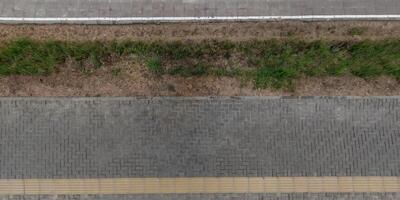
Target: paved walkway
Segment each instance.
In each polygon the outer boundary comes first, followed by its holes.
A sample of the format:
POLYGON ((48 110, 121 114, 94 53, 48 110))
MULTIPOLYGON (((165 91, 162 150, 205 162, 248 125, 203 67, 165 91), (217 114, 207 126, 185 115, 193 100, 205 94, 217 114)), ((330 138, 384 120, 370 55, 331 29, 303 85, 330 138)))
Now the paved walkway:
POLYGON ((25 99, 2 99, 0 109, 0 178, 82 178, 151 177, 246 176, 400 176, 400 98, 320 98, 304 99, 252 98, 233 99, 227 98, 165 98, 143 99, 127 98, 73 99, 25 99))
MULTIPOLYGON (((286 98, 264 97, 230 98, 164 98, 1 98, 0 103, 0 194, 38 194, 77 194, 83 189, 96 194, 126 194, 149 193, 153 194, 176 193, 232 193, 271 192, 292 193, 295 185, 298 192, 336 193, 357 192, 400 192, 400 97, 364 98, 347 97, 317 98, 286 98), (207 191, 205 186, 215 184, 213 192, 207 191)), ((362 196, 349 199, 362 199, 366 196, 362 196)), ((211 199, 219 197, 212 195, 207 197, 211 199)))
POLYGON ((249 20, 254 19, 258 20, 287 19, 400 19, 400 1, 396 0, 281 0, 149 0, 67 0, 2 0, 0 3, 0 22, 8 22, 12 23, 21 22, 35 22, 39 23, 60 22, 101 23, 125 23, 143 21, 175 21, 198 20, 249 20))

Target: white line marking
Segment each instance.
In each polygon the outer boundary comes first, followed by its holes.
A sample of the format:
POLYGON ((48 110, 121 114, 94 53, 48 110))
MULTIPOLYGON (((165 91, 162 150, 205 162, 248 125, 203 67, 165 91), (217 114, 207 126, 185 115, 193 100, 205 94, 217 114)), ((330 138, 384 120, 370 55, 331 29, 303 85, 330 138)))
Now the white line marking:
POLYGON ((376 20, 400 20, 400 15, 304 15, 300 16, 235 16, 195 17, 53 17, 36 18, 32 17, 0 17, 0 23, 68 23, 83 23, 87 22, 108 23, 118 23, 141 22, 170 22, 193 21, 234 21, 257 20, 264 20, 268 21, 279 20, 352 20, 350 19, 357 20, 367 19, 376 20))

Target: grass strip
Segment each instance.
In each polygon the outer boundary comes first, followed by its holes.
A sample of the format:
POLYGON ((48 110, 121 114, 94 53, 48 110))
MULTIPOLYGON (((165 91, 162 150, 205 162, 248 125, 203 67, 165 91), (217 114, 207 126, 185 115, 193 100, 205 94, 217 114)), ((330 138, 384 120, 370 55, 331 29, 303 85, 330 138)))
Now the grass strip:
POLYGON ((137 59, 152 73, 159 75, 167 74, 177 76, 196 76, 207 75, 244 77, 253 81, 255 87, 260 88, 272 87, 277 88, 290 87, 297 78, 303 76, 338 76, 348 73, 364 78, 371 78, 381 75, 388 75, 400 79, 400 40, 343 42, 339 41, 317 41, 309 42, 297 40, 287 40, 245 41, 238 42, 230 41, 176 42, 117 41, 111 42, 74 42, 52 41, 38 41, 22 38, 0 45, 0 75, 44 75, 52 73, 62 66, 69 59, 74 60, 80 68, 85 69, 89 66, 95 70, 105 65, 128 57, 137 59))

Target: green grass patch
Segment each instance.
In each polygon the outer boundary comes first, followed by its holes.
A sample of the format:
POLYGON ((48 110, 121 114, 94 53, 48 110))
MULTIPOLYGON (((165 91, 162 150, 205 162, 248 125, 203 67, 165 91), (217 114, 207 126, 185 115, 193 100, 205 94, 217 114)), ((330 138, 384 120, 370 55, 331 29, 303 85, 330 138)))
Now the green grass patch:
POLYGON ((161 59, 157 57, 154 57, 150 58, 147 62, 147 67, 150 72, 157 74, 159 74, 163 72, 163 68, 162 66, 161 59))
MULTIPOLYGON (((52 73, 69 59, 74 60, 83 72, 89 72, 122 59, 134 58, 150 72, 158 75, 167 74, 186 77, 207 75, 241 77, 251 80, 258 89, 267 87, 280 88, 290 87, 297 78, 304 76, 338 76, 348 73, 364 78, 372 78, 382 75, 392 76, 400 80, 400 40, 344 42, 326 41, 315 41, 309 42, 298 40, 260 40, 236 42, 230 41, 175 42, 122 41, 108 42, 73 42, 51 41, 38 41, 24 38, 5 43, 0 46, 0 75, 44 75, 52 73)), ((121 72, 116 68, 110 72, 116 76, 121 72)), ((352 30, 351 34, 358 35, 360 30, 352 30)))
POLYGON ((50 43, 52 42, 44 43, 36 42, 29 40, 25 39, 22 39, 11 42, 4 47, 0 51, 0 75, 10 75, 14 74, 23 75, 47 74, 52 73, 56 65, 64 61, 65 57, 64 49, 57 43, 50 43))

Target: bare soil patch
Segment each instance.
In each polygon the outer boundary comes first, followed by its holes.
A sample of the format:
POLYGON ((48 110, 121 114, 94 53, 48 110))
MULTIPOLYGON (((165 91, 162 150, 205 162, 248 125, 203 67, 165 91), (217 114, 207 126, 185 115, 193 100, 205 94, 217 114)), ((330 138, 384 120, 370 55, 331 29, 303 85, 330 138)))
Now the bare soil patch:
POLYGON ((171 23, 153 24, 113 25, 0 25, 0 41, 7 41, 14 38, 27 37, 46 40, 51 39, 69 41, 77 41, 98 40, 102 41, 115 40, 202 40, 206 39, 243 40, 281 38, 299 38, 307 40, 323 39, 330 40, 351 40, 370 39, 372 40, 394 38, 400 35, 400 22, 396 21, 357 21, 315 22, 232 22, 210 23, 171 23))
POLYGON ((371 80, 367 80, 353 76, 347 75, 336 77, 321 77, 301 78, 297 80, 293 88, 276 90, 277 89, 255 89, 251 82, 229 77, 203 76, 186 77, 172 76, 167 75, 157 76, 149 72, 143 67, 127 62, 122 62, 112 66, 106 66, 89 74, 84 74, 72 66, 60 68, 61 70, 48 76, 10 76, 0 78, 0 96, 278 96, 317 96, 321 95, 332 96, 363 96, 376 95, 380 96, 387 95, 400 95, 400 83, 394 79, 389 77, 382 77, 371 80), (118 69, 118 75, 114 72, 118 69))

